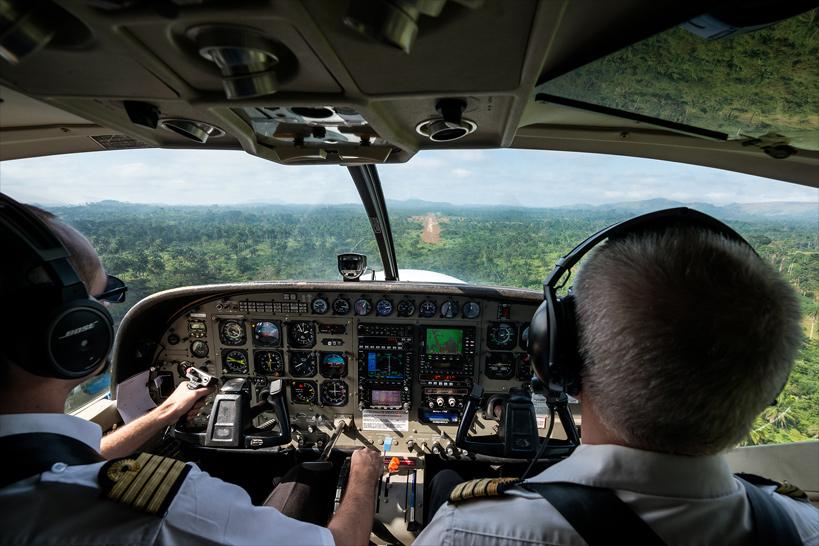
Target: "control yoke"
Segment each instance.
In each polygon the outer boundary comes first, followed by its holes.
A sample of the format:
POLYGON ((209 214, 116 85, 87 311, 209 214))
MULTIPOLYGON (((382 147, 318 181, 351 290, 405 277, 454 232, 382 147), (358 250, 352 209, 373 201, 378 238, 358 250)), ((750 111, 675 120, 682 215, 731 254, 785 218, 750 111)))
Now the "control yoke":
POLYGON ((254 449, 278 446, 289 444, 292 438, 283 379, 272 380, 268 389, 261 392, 260 397, 265 401, 250 407, 250 381, 244 378, 235 378, 227 381, 222 385, 214 399, 206 432, 189 432, 182 429, 178 423, 171 431, 171 435, 178 440, 191 444, 215 448, 244 449, 254 449), (273 408, 279 428, 278 432, 256 429, 250 426, 252 419, 264 411, 268 411, 273 408))
POLYGON ((481 406, 483 395, 483 386, 474 385, 470 394, 456 436, 456 446, 472 453, 493 457, 520 459, 531 459, 537 456, 567 456, 579 443, 579 437, 569 410, 567 397, 548 398, 549 408, 555 410, 568 436, 568 440, 551 440, 548 451, 542 452, 533 402, 530 394, 522 389, 511 389, 507 395, 492 395, 501 405, 500 424, 496 436, 469 436, 476 415, 481 406))

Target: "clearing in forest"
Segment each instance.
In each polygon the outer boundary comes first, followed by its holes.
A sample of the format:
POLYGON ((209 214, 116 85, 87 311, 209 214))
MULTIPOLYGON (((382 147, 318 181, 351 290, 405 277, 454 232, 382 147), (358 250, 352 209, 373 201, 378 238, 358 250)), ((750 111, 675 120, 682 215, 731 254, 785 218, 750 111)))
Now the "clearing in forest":
POLYGON ((440 228, 438 216, 432 213, 428 213, 424 219, 424 225, 422 235, 422 241, 429 244, 436 244, 440 243, 440 228))

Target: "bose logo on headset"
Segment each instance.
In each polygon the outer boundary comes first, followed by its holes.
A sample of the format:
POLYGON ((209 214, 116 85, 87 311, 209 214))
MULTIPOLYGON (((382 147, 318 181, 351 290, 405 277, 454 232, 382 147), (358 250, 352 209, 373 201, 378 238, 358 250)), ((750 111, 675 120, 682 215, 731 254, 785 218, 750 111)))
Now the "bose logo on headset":
POLYGON ((684 207, 680 207, 648 213, 607 227, 590 236, 557 261, 554 268, 544 283, 544 301, 534 313, 529 327, 528 350, 532 357, 533 369, 538 379, 551 391, 575 395, 580 392, 581 382, 580 371, 582 360, 578 347, 574 297, 571 293, 559 298, 556 291, 563 286, 559 282, 570 269, 597 244, 606 239, 623 236, 629 233, 665 229, 675 226, 699 227, 722 235, 747 246, 756 254, 752 246, 735 231, 724 223, 704 213, 684 207))
POLYGON ((67 331, 67 332, 57 339, 64 339, 90 330, 94 328, 99 321, 95 321, 75 329, 67 331))
POLYGON ((69 252, 44 222, 27 208, 4 194, 0 193, 0 236, 4 242, 14 242, 24 252, 28 251, 32 264, 43 268, 50 279, 51 284, 21 287, 25 297, 36 300, 36 304, 29 300, 27 306, 36 309, 30 320, 34 339, 26 339, 24 344, 20 339, 10 339, 4 345, 4 352, 8 351, 15 362, 28 371, 38 375, 63 379, 75 379, 88 376, 106 362, 114 340, 113 321, 108 309, 89 295, 84 284, 69 261, 69 252))

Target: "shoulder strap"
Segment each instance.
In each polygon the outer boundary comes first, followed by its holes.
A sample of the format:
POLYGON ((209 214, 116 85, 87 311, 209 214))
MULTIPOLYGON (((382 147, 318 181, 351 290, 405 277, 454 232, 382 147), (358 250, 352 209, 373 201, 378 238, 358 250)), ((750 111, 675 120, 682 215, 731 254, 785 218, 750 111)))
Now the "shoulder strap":
POLYGON ((761 546, 786 546, 802 544, 799 534, 792 520, 770 496, 756 486, 737 475, 738 480, 743 484, 750 505, 756 543, 761 546))
POLYGON ((610 544, 617 537, 622 537, 629 543, 650 546, 665 546, 664 541, 611 490, 570 483, 527 483, 522 486, 539 494, 558 510, 583 539, 591 546, 610 544))
POLYGON ((23 433, 0 437, 0 452, 16 462, 12 465, 3 465, 0 471, 0 488, 5 487, 19 481, 39 474, 49 470, 56 462, 62 462, 68 465, 85 465, 105 460, 98 452, 83 442, 67 436, 51 433, 23 433))

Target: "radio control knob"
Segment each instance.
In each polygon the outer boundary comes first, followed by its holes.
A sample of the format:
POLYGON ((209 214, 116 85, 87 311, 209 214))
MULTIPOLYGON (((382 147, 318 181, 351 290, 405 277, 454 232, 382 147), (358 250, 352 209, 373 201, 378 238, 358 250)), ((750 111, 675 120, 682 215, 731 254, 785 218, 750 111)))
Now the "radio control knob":
POLYGON ((415 444, 414 440, 410 439, 409 438, 406 442, 406 446, 408 451, 413 451, 415 444))
POLYGON ((437 442, 435 442, 432 447, 432 450, 431 450, 433 454, 439 455, 441 454, 443 450, 441 445, 437 442))
POLYGON ((448 400, 448 405, 451 407, 455 407, 456 403, 456 401, 454 397, 449 397, 448 400))
POLYGON ((431 409, 435 408, 435 401, 434 403, 431 399, 428 403, 428 405, 431 409))
POLYGON ((444 406, 445 402, 443 398, 444 397, 440 397, 440 396, 436 398, 436 402, 437 406, 442 407, 444 406))

